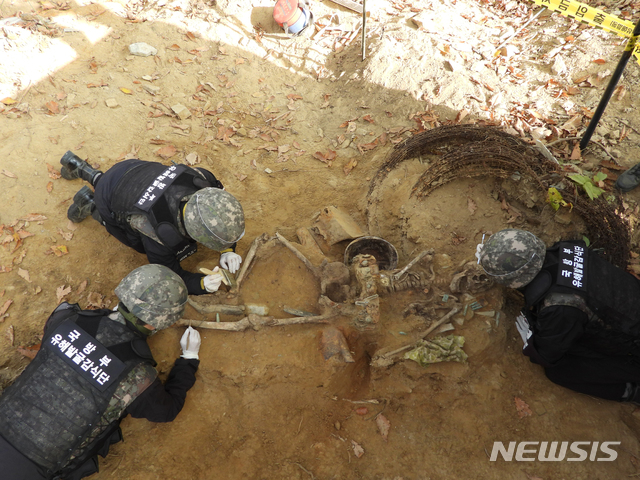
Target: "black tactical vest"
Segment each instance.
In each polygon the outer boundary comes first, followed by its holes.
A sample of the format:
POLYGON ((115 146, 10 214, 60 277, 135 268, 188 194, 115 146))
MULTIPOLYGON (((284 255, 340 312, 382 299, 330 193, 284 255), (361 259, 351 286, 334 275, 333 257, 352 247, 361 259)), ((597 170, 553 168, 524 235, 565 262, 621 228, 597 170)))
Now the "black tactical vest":
POLYGON ((129 405, 143 390, 140 386, 148 387, 157 374, 153 368, 154 362, 145 339, 128 327, 108 318, 111 310, 81 311, 78 306, 64 303, 54 311, 46 326, 41 348, 34 359, 12 385, 5 390, 0 398, 0 435, 22 454, 41 467, 44 476, 50 478, 70 465, 74 458, 79 465, 88 459, 84 452, 95 453, 100 446, 94 443, 104 439, 104 434, 110 428, 119 424, 121 411, 108 423, 104 422, 103 414, 118 401, 117 396, 123 389, 134 397, 127 400, 129 405), (78 327, 94 341, 91 346, 105 347, 114 363, 121 362, 124 367, 103 392, 90 376, 78 374, 55 348, 56 333, 65 328, 78 332, 78 327), (133 389, 123 382, 135 368, 148 377, 133 389))
POLYGON ((210 187, 221 188, 219 182, 212 184, 198 171, 185 165, 166 166, 155 162, 144 162, 129 169, 117 183, 111 201, 112 215, 117 222, 126 229, 135 234, 127 222, 127 217, 134 214, 143 215, 147 218, 161 242, 175 253, 177 259, 181 261, 196 252, 197 245, 195 241, 182 234, 178 226, 178 219, 182 199, 203 188, 210 187))
POLYGON ((585 333, 579 342, 601 353, 616 355, 640 355, 640 282, 635 277, 605 260, 595 252, 588 250, 584 242, 561 242, 548 249, 545 258, 545 262, 540 273, 524 289, 526 308, 530 322, 535 330, 537 316, 541 309, 557 305, 568 305, 583 310, 589 319, 585 327, 585 333))

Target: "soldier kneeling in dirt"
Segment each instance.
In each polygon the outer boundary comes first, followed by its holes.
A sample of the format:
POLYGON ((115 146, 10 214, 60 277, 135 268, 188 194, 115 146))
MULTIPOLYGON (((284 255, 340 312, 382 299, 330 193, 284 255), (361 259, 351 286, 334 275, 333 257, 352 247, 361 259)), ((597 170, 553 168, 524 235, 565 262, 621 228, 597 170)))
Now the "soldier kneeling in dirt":
POLYGON ((76 193, 67 214, 70 220, 77 223, 91 215, 105 227, 107 231, 121 242, 141 253, 145 253, 150 263, 165 265, 181 276, 187 286, 189 294, 198 295, 217 291, 222 281, 222 275, 216 266, 210 275, 189 272, 181 268, 180 262, 197 251, 197 242, 221 253, 219 265, 235 274, 243 259, 235 252, 236 244, 244 234, 244 214, 240 204, 223 186, 212 173, 202 168, 192 168, 185 165, 173 165, 168 167, 159 163, 133 159, 120 162, 104 173, 91 167, 88 163, 68 151, 61 159, 61 175, 68 180, 80 178, 90 183, 95 189, 95 193, 86 185, 76 193))
POLYGON ((484 270, 496 281, 524 293, 525 307, 516 320, 516 326, 524 342, 523 352, 532 362, 542 365, 548 378, 555 383, 578 392, 609 400, 640 403, 640 282, 635 277, 605 260, 582 241, 559 242, 548 249, 540 239, 528 231, 507 228, 492 235, 484 245, 479 245, 477 255, 484 270))
POLYGON ((135 269, 121 281, 115 291, 120 301, 116 310, 80 310, 77 304, 63 303, 55 309, 45 325, 41 349, 17 380, 0 395, 0 477, 5 480, 63 479, 68 480, 79 479, 99 471, 97 455, 106 456, 110 445, 123 439, 119 424, 127 414, 154 422, 171 422, 183 408, 187 392, 194 384, 199 362, 200 335, 190 326, 181 338, 182 358, 177 359, 164 386, 158 378, 152 354, 147 344, 146 337, 175 323, 181 317, 187 298, 187 290, 181 278, 167 267, 150 264, 135 269))

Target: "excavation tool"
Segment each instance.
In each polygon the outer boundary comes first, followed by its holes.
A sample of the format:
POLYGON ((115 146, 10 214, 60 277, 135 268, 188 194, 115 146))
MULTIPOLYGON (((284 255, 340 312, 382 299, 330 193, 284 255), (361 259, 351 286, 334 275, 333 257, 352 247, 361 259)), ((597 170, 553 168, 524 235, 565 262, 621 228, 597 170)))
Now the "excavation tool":
POLYGON ((222 282, 230 288, 234 288, 237 284, 236 280, 233 274, 227 270, 222 268, 219 268, 218 272, 215 272, 209 269, 205 268, 200 268, 200 271, 206 275, 215 275, 216 273, 222 274, 222 282))

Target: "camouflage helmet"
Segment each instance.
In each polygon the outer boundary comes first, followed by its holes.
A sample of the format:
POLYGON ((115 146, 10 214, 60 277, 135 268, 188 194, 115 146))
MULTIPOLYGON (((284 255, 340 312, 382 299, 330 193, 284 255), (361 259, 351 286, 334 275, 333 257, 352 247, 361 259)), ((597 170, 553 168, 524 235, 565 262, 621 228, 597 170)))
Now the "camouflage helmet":
POLYGON ((546 246, 540 239, 530 232, 517 229, 504 229, 491 236, 485 244, 480 253, 480 263, 485 271, 489 275, 497 282, 512 288, 520 288, 528 284, 538 274, 542 267, 546 252, 546 246))
POLYGON ((124 278, 115 289, 115 293, 124 306, 134 315, 142 321, 158 330, 169 327, 179 319, 183 313, 188 296, 187 288, 181 277, 166 266, 154 264, 148 264, 135 269, 124 278))
POLYGON ((234 196, 219 188, 208 187, 200 190, 191 196, 186 205, 184 213, 184 224, 188 234, 193 239, 211 249, 218 251, 225 250, 237 242, 244 234, 245 226, 242 206, 234 196))

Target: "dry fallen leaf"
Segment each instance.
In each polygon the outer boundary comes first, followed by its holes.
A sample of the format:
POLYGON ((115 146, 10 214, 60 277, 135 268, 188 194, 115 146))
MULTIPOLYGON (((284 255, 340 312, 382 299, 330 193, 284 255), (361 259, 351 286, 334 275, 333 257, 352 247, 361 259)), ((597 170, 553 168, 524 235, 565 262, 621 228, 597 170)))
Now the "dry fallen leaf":
POLYGON ((174 146, 169 144, 162 147, 155 152, 156 154, 157 155, 165 159, 171 158, 173 156, 177 153, 177 148, 174 146))
POLYGON ((30 276, 28 271, 21 268, 18 268, 18 274, 21 278, 25 279, 28 283, 31 283, 30 276))
POLYGON ((51 165, 47 163, 47 168, 49 177, 53 179, 57 179, 61 178, 59 171, 58 171, 51 165))
POLYGON ((71 288, 70 286, 66 287, 64 285, 60 286, 56 289, 56 294, 58 303, 60 303, 64 298, 67 295, 71 292, 71 288))
POLYGON ((79 295, 84 292, 84 291, 86 288, 88 282, 86 281, 88 280, 84 280, 79 286, 77 291, 76 294, 79 295))
POLYGON ((600 59, 593 60, 594 63, 601 65, 606 63, 606 60, 600 58, 600 59))
POLYGON ((10 306, 13 302, 14 301, 10 299, 6 301, 0 309, 0 316, 3 316, 7 311, 10 306))
POLYGON ((46 187, 48 193, 51 193, 53 189, 53 182, 51 181, 49 181, 46 187))
POLYGON ((515 404, 518 415, 519 418, 523 418, 526 416, 531 416, 532 412, 528 404, 518 397, 515 397, 515 404))
POLYGON ((357 166, 358 162, 356 158, 352 157, 347 164, 347 165, 344 166, 343 170, 345 175, 349 175, 353 169, 357 166))
POLYGON ((197 153, 193 152, 185 156, 185 160, 188 165, 194 165, 200 163, 200 159, 197 153))
POLYGON ((74 234, 71 232, 65 232, 60 228, 59 227, 57 231, 59 235, 67 241, 70 241, 73 237, 74 234))
POLYGON ((17 101, 9 97, 3 98, 5 99, 0 100, 0 103, 2 103, 6 105, 10 105, 18 103, 17 102, 17 101))
POLYGON ((576 130, 581 126, 583 116, 579 114, 574 116, 564 124, 562 125, 562 129, 571 131, 576 130))
POLYGON ((570 160, 579 160, 583 157, 581 157, 581 152, 580 143, 576 142, 575 146, 573 148, 570 158, 570 160))
POLYGON ((59 112, 59 108, 58 103, 54 101, 50 101, 45 104, 50 114, 58 114, 59 112))
POLYGON ((627 90, 625 86, 621 85, 617 87, 616 88, 614 92, 614 98, 617 102, 623 99, 627 92, 627 90))
POLYGON ((87 301, 88 303, 86 307, 88 309, 99 309, 108 307, 108 302, 106 301, 104 296, 96 292, 90 292, 87 297, 87 301))
POLYGON ((10 178, 17 178, 17 176, 11 172, 5 169, 4 169, 0 172, 4 175, 10 178))
POLYGON ((363 144, 358 144, 357 147, 361 154, 362 153, 371 150, 377 147, 378 143, 377 137, 373 142, 371 142, 363 144))
POLYGON ((313 157, 327 164, 328 167, 331 167, 332 163, 332 162, 326 155, 321 152, 318 151, 313 154, 313 157))
POLYGON ((462 243, 466 240, 466 237, 461 236, 455 232, 452 232, 452 244, 456 246, 461 244, 462 243))
POLYGON ((66 226, 67 229, 71 231, 73 231, 77 230, 78 226, 78 225, 69 220, 66 226))
POLYGON ((33 360, 37 354, 40 348, 40 344, 32 346, 28 347, 25 347, 21 346, 17 348, 18 353, 19 353, 24 356, 33 360))
POLYGON ((13 259, 13 264, 16 265, 20 264, 23 260, 26 255, 27 251, 25 248, 18 256, 13 259))
POLYGON ((129 89, 124 87, 120 87, 120 90, 124 93, 128 95, 132 95, 134 93, 129 89))
POLYGON ((357 458, 359 458, 363 456, 365 452, 364 451, 364 450, 358 443, 353 440, 350 442, 352 443, 352 447, 357 458))
POLYGON ((471 112, 465 108, 461 109, 456 116, 455 123, 459 123, 471 112))
POLYGON ((68 254, 68 250, 66 246, 64 245, 59 245, 57 246, 51 246, 51 250, 55 255, 59 257, 68 254))
POLYGON ((390 428, 390 423, 386 417, 385 417, 381 414, 379 414, 376 418, 376 423, 379 431, 382 437, 385 442, 387 441, 388 435, 390 428))

